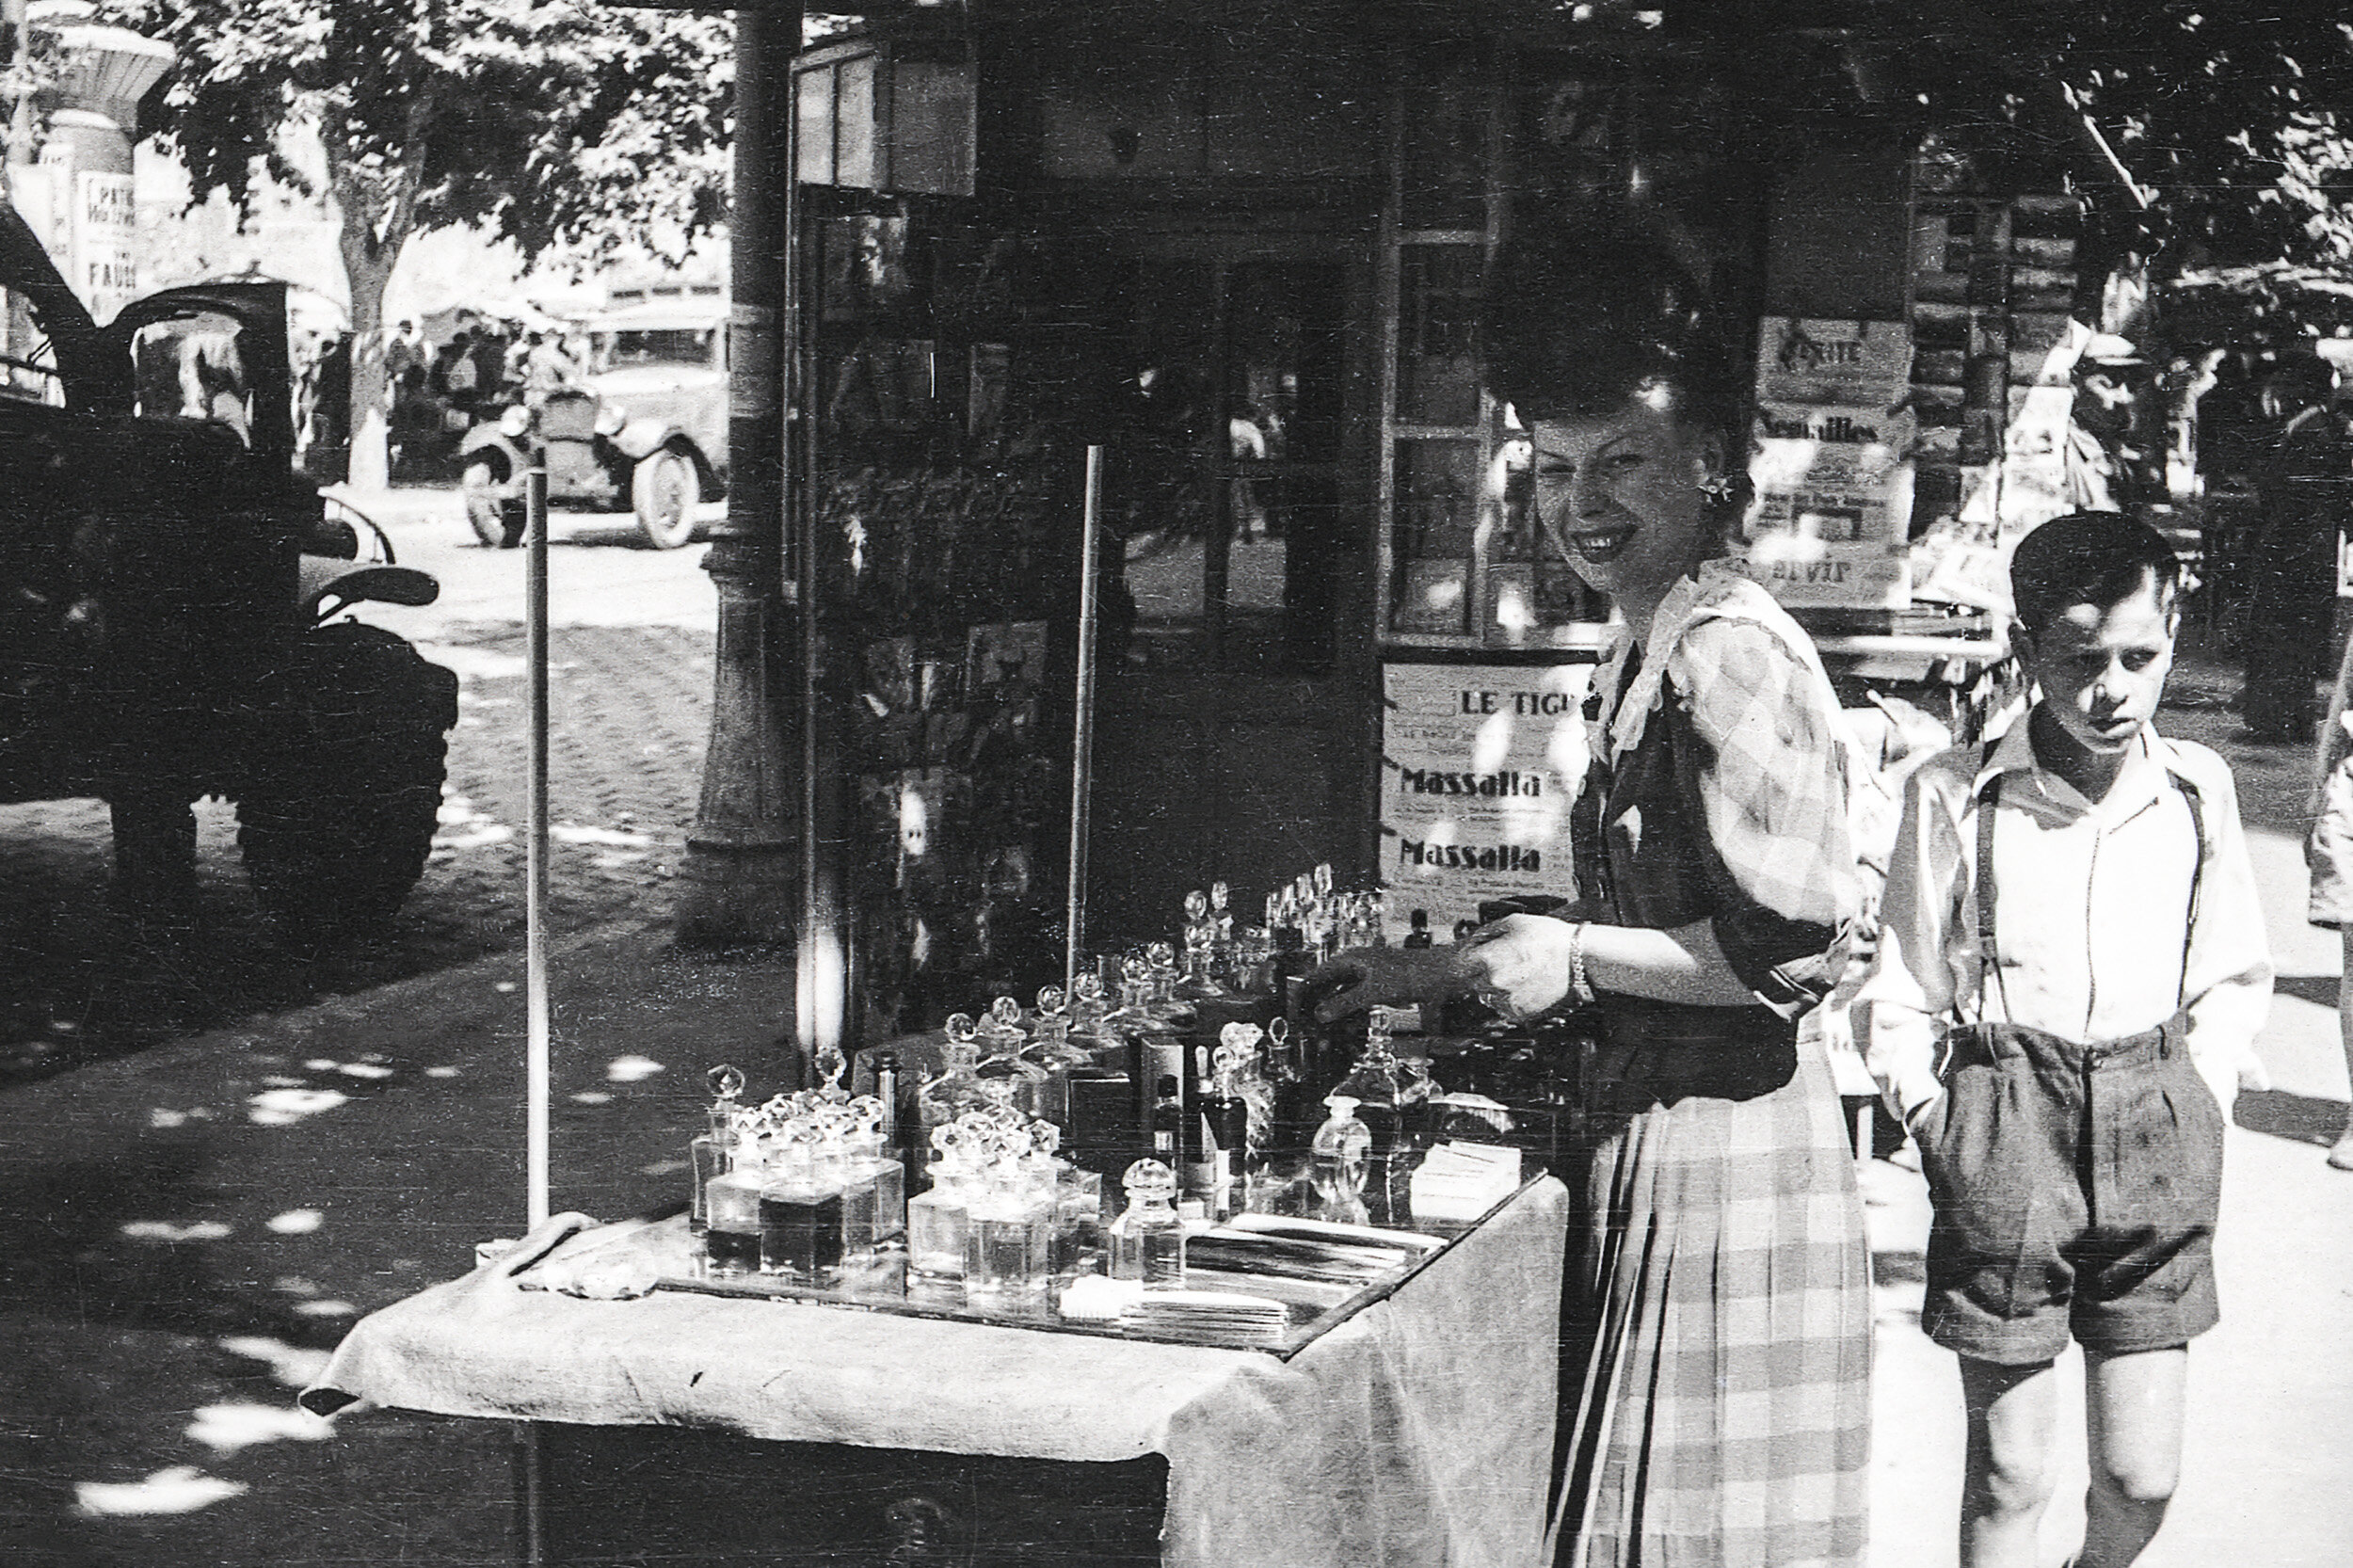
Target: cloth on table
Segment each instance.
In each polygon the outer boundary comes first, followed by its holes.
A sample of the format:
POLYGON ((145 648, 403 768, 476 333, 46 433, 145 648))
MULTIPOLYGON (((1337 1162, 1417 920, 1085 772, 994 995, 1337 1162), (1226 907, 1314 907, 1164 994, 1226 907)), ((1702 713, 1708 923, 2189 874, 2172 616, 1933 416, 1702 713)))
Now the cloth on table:
POLYGON ((552 1220, 497 1262, 374 1314, 356 1325, 302 1402, 320 1414, 390 1408, 492 1418, 702 1427, 763 1439, 1074 1461, 1125 1461, 1158 1451, 1170 1463, 1163 1561, 1173 1568, 1353 1568, 1389 1563, 1526 1568, 1543 1541, 1556 1389, 1554 1348, 1567 1193, 1548 1179, 1536 1184, 1386 1299, 1366 1307, 1291 1358, 677 1292, 624 1303, 520 1289, 515 1276, 554 1253, 553 1266, 584 1271, 568 1250, 626 1245, 626 1231, 570 1214, 552 1220))

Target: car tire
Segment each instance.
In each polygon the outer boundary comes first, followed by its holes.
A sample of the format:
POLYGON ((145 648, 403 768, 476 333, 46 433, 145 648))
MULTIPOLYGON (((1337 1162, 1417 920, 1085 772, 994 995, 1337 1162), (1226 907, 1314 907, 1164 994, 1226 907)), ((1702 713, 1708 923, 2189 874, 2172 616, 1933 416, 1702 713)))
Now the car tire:
POLYGON ((456 723, 456 678, 388 631, 342 621, 308 635, 290 672, 288 711, 248 757, 237 795, 239 842, 248 880, 258 904, 289 946, 312 952, 346 938, 376 935, 388 927, 424 870, 438 821, 445 771, 446 734, 456 723))
POLYGON ((657 549, 678 549, 692 541, 696 529, 695 508, 700 498, 700 479, 696 464, 689 455, 666 446, 649 454, 636 464, 632 476, 632 505, 638 525, 646 539, 657 549))
POLYGON ((526 523, 525 506, 521 499, 496 493, 511 477, 505 459, 496 453, 477 453, 467 457, 460 484, 470 525, 484 549, 515 549, 521 544, 526 523))

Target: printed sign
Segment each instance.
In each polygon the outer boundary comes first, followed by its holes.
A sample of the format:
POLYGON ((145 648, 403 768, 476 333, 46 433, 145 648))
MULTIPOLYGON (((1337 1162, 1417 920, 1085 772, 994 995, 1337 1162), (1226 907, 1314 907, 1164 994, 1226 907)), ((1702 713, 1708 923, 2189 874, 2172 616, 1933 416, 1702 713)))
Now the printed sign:
POLYGON ((1883 408, 1901 401, 1908 388, 1913 339, 1905 323, 1765 317, 1761 325, 1757 394, 1763 402, 1831 404, 1883 408))
POLYGON ((1395 925, 1401 930, 1405 913, 1419 907, 1441 937, 1460 920, 1475 920, 1481 901, 1515 896, 1575 896, 1568 809, 1588 760, 1583 707, 1594 667, 1584 664, 1524 667, 1391 664, 1385 666, 1381 873, 1395 925))
POLYGON ((1901 608, 1910 601, 1905 545, 1912 507, 1912 469, 1907 457, 1914 423, 1910 412, 1889 414, 1882 406, 1761 404, 1751 472, 1756 492, 1745 527, 1747 569, 1786 605, 1901 608))
POLYGON ((72 283, 95 319, 104 323, 136 295, 136 216, 135 179, 129 174, 81 171, 76 174, 72 233, 72 283))

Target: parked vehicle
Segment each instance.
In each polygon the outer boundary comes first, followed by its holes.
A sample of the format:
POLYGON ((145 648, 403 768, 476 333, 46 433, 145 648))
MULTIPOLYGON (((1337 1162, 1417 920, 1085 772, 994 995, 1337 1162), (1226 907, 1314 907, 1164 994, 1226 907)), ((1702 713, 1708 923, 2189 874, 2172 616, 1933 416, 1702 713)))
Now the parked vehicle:
POLYGON ((471 525, 485 546, 513 549, 522 538, 522 475, 535 459, 545 462, 551 504, 593 508, 631 508, 647 541, 663 550, 681 547, 695 536, 696 504, 724 493, 728 447, 727 307, 718 300, 657 301, 591 318, 584 326, 594 347, 592 368, 581 384, 511 406, 468 433, 461 445, 462 486, 471 525))
POLYGON ((131 303, 104 328, 95 325, 15 209, 0 201, 0 290, 26 309, 35 341, 18 334, 0 372, 0 801, 99 795, 113 811, 118 900, 138 914, 185 918, 195 911, 195 799, 214 793, 235 801, 243 858, 254 897, 291 940, 309 946, 388 924, 424 868, 440 808, 447 732, 456 723, 456 678, 389 632, 350 619, 346 611, 370 600, 423 605, 440 591, 431 576, 394 564, 388 540, 354 513, 333 516, 296 469, 284 284, 211 284, 172 290, 131 303))

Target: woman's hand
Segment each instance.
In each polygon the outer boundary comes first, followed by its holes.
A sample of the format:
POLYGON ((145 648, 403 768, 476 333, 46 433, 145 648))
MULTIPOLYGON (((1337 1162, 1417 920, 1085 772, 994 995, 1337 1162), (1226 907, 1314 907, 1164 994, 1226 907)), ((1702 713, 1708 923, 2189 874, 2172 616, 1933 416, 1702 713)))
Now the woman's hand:
POLYGON ((1515 914, 1481 928, 1454 949, 1467 989, 1505 1018, 1516 1021, 1537 1016, 1559 1005, 1570 991, 1570 952, 1577 926, 1549 917, 1515 914))
POLYGON ((1461 943, 1418 950, 1393 948, 1353 950, 1338 955, 1307 977, 1305 996, 1320 1021, 1329 1022, 1372 1006, 1437 1002, 1469 993, 1507 1018, 1516 1020, 1537 1016, 1558 1005, 1569 989, 1569 947, 1575 926, 1556 919, 1514 914, 1481 928, 1461 943))
POLYGON ((1303 998, 1319 1020, 1327 1023, 1374 1006, 1441 1002, 1467 989, 1458 971, 1459 947, 1435 946, 1422 949, 1368 948, 1344 951, 1305 977, 1303 998))

